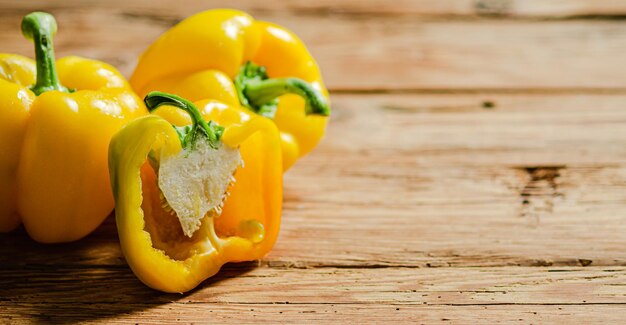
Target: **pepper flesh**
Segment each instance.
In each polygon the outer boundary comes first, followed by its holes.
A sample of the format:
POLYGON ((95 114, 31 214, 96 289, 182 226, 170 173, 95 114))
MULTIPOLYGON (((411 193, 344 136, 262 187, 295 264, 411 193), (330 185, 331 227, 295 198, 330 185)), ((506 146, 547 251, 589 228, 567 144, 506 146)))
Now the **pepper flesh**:
POLYGON ((54 61, 51 36, 56 32, 56 24, 50 15, 43 13, 33 13, 23 18, 27 21, 25 36, 35 39, 37 62, 21 56, 8 54, 0 54, 0 104, 2 115, 0 126, 0 230, 5 232, 15 229, 21 221, 29 235, 36 241, 47 243, 66 242, 80 239, 95 229, 110 213, 114 206, 108 177, 107 156, 108 143, 113 134, 131 119, 146 113, 143 103, 132 91, 129 84, 116 69, 105 63, 73 56, 54 61), (37 26, 43 29, 33 31, 37 26), (66 87, 72 89, 71 94, 66 87))
MULTIPOLYGON (((220 9, 201 12, 186 19, 165 33, 142 54, 130 81, 135 91, 142 96, 153 90, 158 90, 173 93, 193 101, 204 99, 215 99, 231 105, 241 105, 237 89, 233 82, 245 62, 250 61, 266 68, 267 74, 273 78, 298 78, 309 83, 312 88, 323 95, 327 103, 328 94, 324 86, 318 66, 300 39, 290 31, 280 26, 268 22, 256 21, 250 16, 242 12, 228 9, 220 9)), ((300 96, 293 94, 286 94, 279 97, 277 109, 273 118, 280 131, 284 170, 290 168, 297 159, 307 154, 318 144, 325 132, 328 111, 317 114, 307 114, 305 101, 300 96)))
POLYGON ((191 124, 189 118, 179 110, 166 106, 161 108, 153 115, 140 118, 130 123, 114 136, 109 147, 109 159, 111 178, 116 204, 116 219, 121 246, 126 259, 136 276, 149 287, 166 292, 186 292, 217 272, 224 263, 254 260, 263 257, 273 246, 278 234, 282 204, 282 163, 277 129, 270 121, 215 101, 202 101, 197 103, 205 120, 212 120, 225 127, 221 140, 226 146, 239 147, 245 167, 239 167, 235 174, 236 182, 231 186, 221 214, 216 217, 205 216, 201 226, 190 238, 185 236, 176 217, 164 209, 157 182, 158 171, 148 161, 148 157, 164 158, 176 155, 182 150, 181 141, 172 124, 180 126, 191 124))

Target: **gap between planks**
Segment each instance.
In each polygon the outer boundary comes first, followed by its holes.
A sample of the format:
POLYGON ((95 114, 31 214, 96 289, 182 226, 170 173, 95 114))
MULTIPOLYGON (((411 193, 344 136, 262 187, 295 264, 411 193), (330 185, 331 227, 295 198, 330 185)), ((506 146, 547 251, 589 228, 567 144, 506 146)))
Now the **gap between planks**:
POLYGON ((523 88, 518 88, 398 88, 394 89, 382 88, 334 88, 330 90, 331 97, 339 95, 403 95, 488 95, 515 95, 538 96, 562 95, 566 96, 571 95, 626 95, 626 87, 602 87, 598 88, 590 87, 569 87, 557 88, 553 87, 535 88, 523 88))

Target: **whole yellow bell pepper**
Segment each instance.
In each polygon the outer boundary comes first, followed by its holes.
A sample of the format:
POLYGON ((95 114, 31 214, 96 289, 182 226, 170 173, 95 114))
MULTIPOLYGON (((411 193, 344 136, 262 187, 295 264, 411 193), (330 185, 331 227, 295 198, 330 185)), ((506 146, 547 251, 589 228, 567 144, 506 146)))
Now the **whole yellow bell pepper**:
POLYGON ((79 239, 94 230, 112 211, 114 204, 108 177, 107 154, 109 139, 129 120, 147 113, 142 102, 132 91, 129 84, 116 69, 105 63, 77 57, 66 57, 54 63, 53 38, 57 28, 54 18, 46 13, 36 12, 25 16, 22 22, 22 31, 24 36, 34 41, 36 62, 18 55, 0 54, 0 231, 4 232, 12 230, 22 222, 29 235, 37 241, 47 243, 67 242, 79 239))
MULTIPOLYGON (((128 124, 113 137, 109 150, 110 175, 116 204, 116 220, 121 246, 126 259, 136 276, 149 287, 166 292, 186 292, 216 273, 224 263, 259 259, 269 252, 277 238, 282 206, 282 165, 278 131, 271 121, 250 114, 243 110, 214 101, 203 100, 194 104, 177 96, 153 91, 144 99, 148 109, 154 110, 163 105, 155 114, 140 118, 128 124), (215 198, 205 195, 214 187, 227 184, 219 184, 224 165, 221 159, 207 157, 221 150, 239 151, 242 162, 234 173, 234 183, 230 184, 222 207, 216 207, 208 213, 200 212, 196 229, 189 234, 183 227, 185 221, 168 195, 173 193, 176 200, 191 200, 195 207, 215 198), (163 170, 171 160, 179 163, 172 173, 179 182, 174 192, 166 191, 169 183, 162 181, 167 175, 163 170), (208 162, 199 170, 192 169, 198 162, 208 162), (202 184, 196 187, 199 177, 202 184), (200 146, 206 142, 208 147, 200 146)), ((230 180, 231 172, 228 168, 225 173, 230 180)))
POLYGON ((329 113, 328 94, 324 86, 318 66, 300 39, 286 28, 268 22, 256 21, 250 16, 237 10, 220 9, 206 11, 189 17, 165 33, 141 56, 130 81, 136 92, 142 96, 153 90, 170 92, 194 101, 205 99, 215 99, 231 105, 241 105, 261 115, 273 119, 281 132, 284 170, 292 166, 297 159, 307 154, 318 144, 324 133, 329 113))

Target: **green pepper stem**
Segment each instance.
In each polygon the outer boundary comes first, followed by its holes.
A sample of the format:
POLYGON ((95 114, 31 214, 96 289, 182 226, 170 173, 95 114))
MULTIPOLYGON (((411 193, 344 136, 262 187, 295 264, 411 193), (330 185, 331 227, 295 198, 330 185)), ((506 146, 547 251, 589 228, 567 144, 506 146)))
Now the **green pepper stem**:
POLYGON ((55 90, 69 92, 67 88, 61 85, 58 76, 55 63, 53 41, 53 37, 56 33, 57 29, 57 25, 53 16, 44 12, 32 12, 24 17, 21 24, 22 34, 28 39, 32 40, 35 46, 36 68, 36 83, 30 89, 37 95, 50 90, 55 90))
POLYGON ((327 101, 325 97, 309 83, 299 78, 269 78, 264 67, 255 64, 251 62, 247 62, 242 67, 240 72, 235 79, 235 83, 241 104, 266 117, 273 118, 275 113, 278 97, 287 94, 295 94, 301 96, 305 101, 305 113, 326 116, 330 115, 330 109, 327 101))
POLYGON ((256 106, 261 107, 280 96, 287 94, 295 94, 300 96, 305 99, 306 105, 305 110, 306 114, 314 114, 326 116, 329 115, 330 111, 325 99, 321 94, 308 83, 301 79, 295 78, 278 78, 274 79, 268 79, 261 81, 252 81, 247 84, 243 92, 249 102, 256 106))
POLYGON ((224 128, 216 124, 212 121, 207 122, 203 118, 199 109, 191 102, 183 98, 176 95, 157 91, 153 91, 146 95, 144 101, 150 113, 163 105, 167 105, 179 108, 188 113, 192 121, 192 125, 184 127, 175 127, 183 148, 188 148, 196 143, 200 136, 206 138, 212 148, 217 148, 224 128))

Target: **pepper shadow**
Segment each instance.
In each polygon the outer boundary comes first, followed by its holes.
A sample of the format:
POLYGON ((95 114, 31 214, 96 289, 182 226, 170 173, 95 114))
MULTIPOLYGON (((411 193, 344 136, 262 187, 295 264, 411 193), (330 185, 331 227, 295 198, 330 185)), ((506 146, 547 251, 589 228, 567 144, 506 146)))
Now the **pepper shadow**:
POLYGON ((18 322, 25 321, 47 323, 72 323, 107 319, 142 312, 156 307, 183 299, 197 290, 210 290, 224 280, 245 274, 258 266, 257 262, 226 264, 219 273, 201 284, 197 289, 185 294, 167 294, 148 288, 136 278, 124 260, 118 241, 114 218, 108 218, 102 226, 89 236, 74 243, 50 245, 39 244, 31 240, 22 228, 7 234, 0 234, 0 307, 3 311, 3 316, 18 322))

